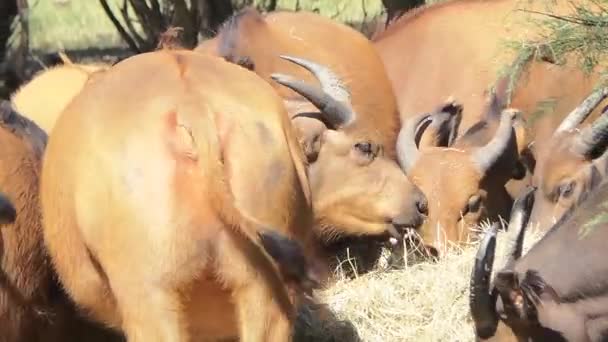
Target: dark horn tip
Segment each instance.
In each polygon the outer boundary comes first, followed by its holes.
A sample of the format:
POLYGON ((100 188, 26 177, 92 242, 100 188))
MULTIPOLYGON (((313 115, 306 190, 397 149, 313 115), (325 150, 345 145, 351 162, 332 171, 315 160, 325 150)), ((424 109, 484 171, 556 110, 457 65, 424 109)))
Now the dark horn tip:
POLYGON ((505 108, 502 113, 507 116, 510 120, 514 120, 519 117, 520 117, 522 113, 521 110, 514 108, 505 108))
POLYGON ((479 326, 475 326, 476 335, 478 338, 483 339, 488 339, 494 336, 496 332, 497 328, 496 326, 489 326, 487 325, 479 326))
POLYGON ((496 221, 486 233, 481 242, 476 256, 470 283, 469 303, 471 315, 474 321, 477 335, 486 338, 492 336, 497 326, 498 319, 493 307, 495 299, 490 293, 490 280, 494 259, 497 231, 500 224, 496 221))
POLYGON ((446 100, 442 106, 439 111, 447 113, 453 116, 453 115, 457 115, 461 113, 463 109, 463 104, 455 100, 454 96, 449 96, 446 100))

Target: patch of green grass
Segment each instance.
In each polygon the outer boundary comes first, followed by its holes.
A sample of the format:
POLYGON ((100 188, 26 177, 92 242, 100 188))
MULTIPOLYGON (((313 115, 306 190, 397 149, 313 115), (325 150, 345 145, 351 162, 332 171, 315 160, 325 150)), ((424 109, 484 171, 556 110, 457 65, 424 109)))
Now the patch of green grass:
MULTIPOLYGON (((120 46, 124 44, 111 22, 106 16, 102 8, 97 0, 69 0, 62 4, 58 1, 52 0, 38 0, 30 2, 30 46, 33 50, 54 51, 66 49, 85 49, 91 47, 97 47, 102 48, 120 46)), ((119 1, 110 1, 114 4, 119 1)))
MULTIPOLYGON (((84 49, 92 47, 103 48, 125 46, 119 35, 101 7, 98 0, 32 0, 30 4, 30 21, 31 49, 38 51, 54 51, 66 49, 84 49)), ((299 2, 300 10, 313 11, 343 22, 358 22, 371 19, 382 12, 381 0, 278 0, 277 9, 294 10, 299 2)), ((110 0, 109 2, 116 14, 117 13, 120 0, 110 0)), ((264 0, 255 0, 256 4, 264 0)), ((117 17, 121 17, 118 13, 117 17)))

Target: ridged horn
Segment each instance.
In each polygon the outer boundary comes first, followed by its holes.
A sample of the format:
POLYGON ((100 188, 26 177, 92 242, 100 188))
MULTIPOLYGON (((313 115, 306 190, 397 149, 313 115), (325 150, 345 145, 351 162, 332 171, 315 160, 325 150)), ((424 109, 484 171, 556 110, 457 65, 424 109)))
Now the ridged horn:
POLYGON ((572 149, 589 160, 595 159, 603 154, 608 146, 608 114, 604 111, 599 118, 591 125, 582 130, 577 137, 573 145, 572 149))
POLYGON ((323 91, 336 100, 341 102, 350 104, 351 100, 350 93, 339 76, 327 67, 303 58, 285 55, 280 55, 279 57, 285 60, 289 61, 306 69, 316 77, 320 84, 323 91))
POLYGON ((498 322, 498 318, 495 309, 496 297, 490 294, 490 279, 492 271, 494 259, 496 243, 496 234, 498 229, 499 223, 495 222, 483 238, 476 256, 470 282, 469 304, 472 318, 474 322, 477 336, 485 339, 493 336, 496 330, 498 322))
POLYGON ((576 127, 584 121, 599 104, 600 102, 608 96, 608 88, 599 88, 594 91, 576 108, 568 114, 555 131, 554 135, 558 133, 570 130, 576 127))
POLYGON ((416 142, 416 132, 418 127, 426 121, 432 119, 430 114, 426 113, 412 118, 405 122, 398 135, 396 148, 397 152, 397 158, 400 165, 406 174, 411 170, 418 157, 419 151, 416 142))
POLYGON ((524 238, 526 230, 535 198, 534 195, 537 188, 534 186, 528 186, 520 196, 514 201, 507 231, 510 238, 510 249, 506 264, 506 268, 520 258, 522 254, 524 238))
POLYGON ((331 96, 320 89, 307 83, 286 75, 278 73, 275 73, 270 76, 274 81, 287 87, 302 95, 321 111, 324 121, 330 124, 332 129, 338 129, 347 126, 354 121, 355 114, 351 108, 343 103, 332 98, 331 96))
POLYGON ((500 122, 493 139, 484 146, 478 149, 473 153, 472 158, 477 165, 480 172, 484 173, 496 163, 508 146, 512 135, 512 124, 513 120, 520 112, 514 109, 507 109, 502 111, 500 122))

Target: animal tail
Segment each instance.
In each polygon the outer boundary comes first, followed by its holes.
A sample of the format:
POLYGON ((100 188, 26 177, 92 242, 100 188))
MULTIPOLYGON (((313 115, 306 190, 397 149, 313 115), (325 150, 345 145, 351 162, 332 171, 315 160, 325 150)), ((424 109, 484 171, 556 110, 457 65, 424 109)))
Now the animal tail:
MULTIPOLYGON (((281 269, 294 269, 293 265, 287 265, 289 258, 282 257, 288 254, 293 254, 294 249, 289 250, 293 245, 287 245, 291 240, 271 227, 260 222, 239 210, 236 206, 230 185, 225 177, 221 180, 215 180, 222 183, 222 189, 218 193, 222 194, 216 203, 217 211, 225 225, 229 227, 228 231, 236 243, 249 257, 252 265, 261 273, 283 312, 290 321, 294 320, 295 308, 291 301, 280 272, 274 265, 275 261, 281 269)), ((303 254, 298 244, 296 253, 303 254)))
POLYGON ((218 42, 217 53, 227 61, 241 66, 252 71, 255 69, 255 63, 251 57, 239 54, 239 48, 241 44, 241 34, 244 32, 252 32, 259 25, 266 25, 263 16, 253 7, 246 7, 233 15, 223 23, 218 33, 218 42))
MULTIPOLYGON (((277 230, 249 215, 238 208, 223 162, 210 165, 214 170, 213 174, 223 175, 217 179, 213 179, 213 186, 218 190, 214 192, 220 196, 211 202, 221 219, 228 228, 227 231, 241 250, 248 256, 252 266, 261 273, 280 308, 289 320, 294 321, 295 310, 285 285, 291 280, 296 280, 296 285, 302 285, 304 279, 309 280, 313 278, 305 259, 302 245, 288 238, 277 230), (300 284, 297 284, 298 280, 302 280, 300 284)), ((215 115, 210 113, 209 117, 213 123, 207 127, 212 128, 209 132, 208 137, 215 141, 211 144, 218 147, 213 149, 217 154, 212 158, 220 161, 228 161, 229 158, 218 134, 222 130, 218 126, 218 119, 215 115)), ((193 108, 183 108, 191 110, 193 108)))

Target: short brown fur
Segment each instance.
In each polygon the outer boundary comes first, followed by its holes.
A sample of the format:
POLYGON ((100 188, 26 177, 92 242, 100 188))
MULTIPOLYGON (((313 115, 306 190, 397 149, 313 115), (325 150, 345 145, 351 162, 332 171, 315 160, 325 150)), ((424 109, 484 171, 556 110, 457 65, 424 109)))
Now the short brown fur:
POLYGON ((41 213, 39 205, 39 187, 38 183, 43 151, 47 140, 45 132, 13 110, 8 102, 1 102, 0 107, 0 146, 4 147, 0 155, 0 176, 3 181, 0 186, 16 210, 16 218, 13 222, 0 225, 0 339, 4 342, 43 342, 77 341, 85 335, 89 341, 118 341, 76 316, 68 299, 60 290, 51 266, 43 240, 41 213))
MULTIPOLYGON (((542 29, 534 20, 541 20, 546 17, 515 10, 525 9, 564 14, 572 12, 571 3, 578 4, 590 3, 586 0, 546 2, 519 0, 453 0, 423 7, 401 17, 386 30, 374 36, 374 43, 383 60, 394 88, 402 118, 431 110, 436 104, 451 94, 464 105, 468 114, 462 117, 461 131, 465 131, 478 121, 486 91, 496 82, 499 70, 513 62, 515 57, 514 51, 503 45, 504 40, 537 39, 542 29)), ((538 61, 531 62, 518 81, 509 106, 521 110, 527 122, 529 132, 525 146, 534 140, 537 146, 548 141, 552 133, 567 113, 579 103, 595 85, 599 76, 597 72, 587 76, 570 58, 567 65, 559 65, 538 61), (544 101, 549 101, 552 106, 545 115, 535 116, 544 101)), ((529 174, 523 181, 510 181, 507 186, 512 197, 517 195, 523 186, 531 182, 529 174)), ((592 115, 592 119, 599 114, 597 110, 592 115)), ((590 4, 589 9, 597 8, 590 4)))
POLYGON ((307 245, 312 214, 304 161, 280 101, 269 86, 254 75, 220 59, 185 51, 158 51, 132 57, 119 63, 84 88, 60 117, 49 141, 42 172, 42 202, 46 242, 62 283, 79 306, 98 320, 125 331, 129 341, 198 341, 207 339, 240 337, 241 341, 287 341, 291 333, 291 314, 284 304, 284 286, 256 254, 256 247, 240 234, 252 235, 258 221, 307 245), (261 187, 268 167, 279 160, 283 170, 273 187, 261 187), (263 144, 256 128, 261 122, 278 144, 263 144))
POLYGON ((310 163, 309 171, 314 202, 317 234, 321 239, 328 241, 341 235, 362 235, 383 233, 394 218, 408 216, 410 222, 418 222, 421 214, 417 208, 422 196, 413 195, 416 191, 395 162, 395 143, 399 125, 395 97, 379 56, 364 36, 351 28, 314 13, 302 12, 274 12, 264 15, 251 8, 239 13, 225 24, 216 37, 202 43, 194 51, 221 56, 237 64, 247 63, 254 72, 269 82, 282 97, 299 137, 300 143, 310 163), (282 73, 316 85, 320 84, 308 71, 279 57, 281 54, 304 58, 329 68, 343 80, 350 93, 352 107, 357 114, 354 123, 342 129, 329 129, 321 121, 297 114, 320 112, 309 101, 294 91, 275 82, 270 76, 274 73, 282 73), (371 158, 363 157, 356 147, 357 143, 371 143, 377 153, 371 158))
POLYGON ((28 82, 23 85, 12 94, 11 101, 17 110, 40 126, 45 132, 49 133, 52 129, 58 116, 66 106, 81 89, 91 76, 108 68, 110 66, 103 64, 84 64, 68 63, 54 66, 38 73, 28 82))

